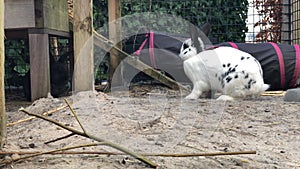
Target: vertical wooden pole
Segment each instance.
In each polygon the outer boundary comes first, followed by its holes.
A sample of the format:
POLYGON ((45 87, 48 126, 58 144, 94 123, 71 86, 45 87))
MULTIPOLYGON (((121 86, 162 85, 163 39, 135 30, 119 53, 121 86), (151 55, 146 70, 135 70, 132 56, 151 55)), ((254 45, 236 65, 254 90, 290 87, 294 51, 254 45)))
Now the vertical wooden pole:
POLYGON ((93 51, 93 43, 92 32, 93 28, 92 19, 92 0, 73 0, 74 19, 73 23, 74 39, 74 79, 73 77, 74 88, 73 86, 75 92, 84 91, 89 91, 94 89, 94 74, 93 51))
POLYGON ((4 63, 5 59, 4 46, 4 0, 0 0, 0 149, 2 149, 4 144, 5 144, 6 140, 7 131, 6 130, 6 121, 5 102, 5 96, 4 91, 5 93, 4 78, 4 63))
POLYGON ((49 38, 48 34, 36 34, 34 30, 31 30, 29 34, 29 41, 30 63, 30 72, 31 94, 31 100, 35 100, 43 97, 47 97, 47 96, 50 91, 50 75, 49 54, 49 38))
MULTIPOLYGON (((122 49, 122 45, 121 42, 122 38, 121 27, 121 22, 122 21, 118 20, 121 16, 121 0, 109 0, 108 2, 109 22, 109 39, 113 42, 115 46, 121 49, 122 49)), ((119 65, 121 61, 117 56, 117 55, 112 52, 110 52, 110 57, 109 76, 109 83, 111 86, 112 78, 114 78, 114 83, 113 85, 116 86, 122 85, 122 82, 121 69, 118 69, 116 72, 116 69, 119 65)))

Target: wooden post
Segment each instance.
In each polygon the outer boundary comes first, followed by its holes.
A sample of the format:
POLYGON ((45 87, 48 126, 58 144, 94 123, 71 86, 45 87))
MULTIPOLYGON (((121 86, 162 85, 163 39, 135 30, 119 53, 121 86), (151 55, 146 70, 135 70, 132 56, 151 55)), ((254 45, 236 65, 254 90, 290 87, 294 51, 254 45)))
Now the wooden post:
MULTIPOLYGON (((121 16, 121 4, 120 0, 109 0, 108 3, 109 23, 109 38, 117 48, 122 49, 122 45, 121 43, 122 37, 121 28, 121 24, 120 20, 118 20, 121 16)), ((109 83, 111 87, 112 78, 114 78, 114 86, 118 86, 122 85, 122 82, 121 69, 117 69, 117 73, 116 70, 117 66, 118 67, 121 62, 120 58, 115 54, 112 52, 110 52, 110 56, 109 75, 109 83)))
POLYGON ((4 91, 5 93, 4 87, 5 89, 4 82, 4 63, 5 59, 4 46, 4 0, 0 0, 0 149, 2 149, 4 144, 5 144, 6 140, 7 133, 6 128, 6 121, 5 102, 5 96, 4 91))
POLYGON ((29 41, 30 63, 30 72, 31 94, 31 99, 32 101, 38 99, 38 98, 47 97, 48 93, 50 93, 50 75, 49 54, 49 38, 48 34, 36 34, 34 30, 31 30, 29 34, 29 41))
POLYGON ((74 19, 73 23, 74 39, 74 76, 73 80, 74 86, 74 92, 85 91, 89 91, 94 89, 94 74, 93 51, 93 41, 92 34, 93 30, 92 19, 92 0, 73 0, 74 19))

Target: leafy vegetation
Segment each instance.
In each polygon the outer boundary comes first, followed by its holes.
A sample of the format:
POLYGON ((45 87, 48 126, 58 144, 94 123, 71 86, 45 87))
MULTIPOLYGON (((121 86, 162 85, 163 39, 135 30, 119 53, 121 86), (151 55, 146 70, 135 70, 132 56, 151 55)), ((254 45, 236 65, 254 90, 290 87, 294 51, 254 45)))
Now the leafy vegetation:
MULTIPOLYGON (((166 27, 164 30, 176 33, 187 32, 179 29, 186 29, 186 22, 181 22, 183 21, 177 18, 182 18, 187 21, 192 23, 196 26, 200 27, 203 23, 208 22, 212 24, 212 28, 211 37, 215 38, 216 43, 227 41, 244 42, 245 40, 245 34, 247 30, 246 22, 248 9, 248 0, 233 1, 229 0, 202 0, 186 1, 172 0, 168 1, 156 0, 148 1, 150 0, 141 0, 137 1, 127 0, 123 0, 121 10, 123 16, 134 15, 137 13, 144 13, 151 12, 157 14, 158 17, 168 14, 174 16, 174 19, 164 20, 160 18, 155 18, 155 15, 148 15, 149 19, 142 23, 147 26, 147 28, 154 30, 158 30, 158 28, 166 27), (167 27, 172 28, 170 31, 167 27), (177 30, 173 29, 177 26, 177 30)), ((94 13, 94 27, 97 29, 107 24, 108 18, 107 0, 94 1, 93 11, 94 13)), ((136 28, 140 21, 132 19, 130 22, 123 23, 129 30, 133 30, 130 28, 136 28)))
POLYGON ((28 41, 24 40, 6 40, 5 43, 5 56, 6 54, 5 61, 5 85, 20 86, 22 87, 25 74, 29 71, 29 58, 28 41))

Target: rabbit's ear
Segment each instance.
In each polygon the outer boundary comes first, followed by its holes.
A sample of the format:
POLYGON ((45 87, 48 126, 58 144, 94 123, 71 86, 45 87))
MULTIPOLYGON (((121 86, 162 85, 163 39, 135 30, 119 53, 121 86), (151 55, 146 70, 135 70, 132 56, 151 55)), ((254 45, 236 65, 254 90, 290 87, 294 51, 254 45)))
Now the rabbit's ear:
POLYGON ((200 34, 197 28, 198 27, 196 27, 192 24, 191 23, 189 24, 190 34, 192 43, 192 47, 193 46, 196 48, 197 52, 198 53, 202 51, 202 49, 200 43, 198 39, 200 36, 200 34))
POLYGON ((208 36, 211 30, 211 24, 207 23, 203 24, 201 27, 201 31, 207 36, 208 36))

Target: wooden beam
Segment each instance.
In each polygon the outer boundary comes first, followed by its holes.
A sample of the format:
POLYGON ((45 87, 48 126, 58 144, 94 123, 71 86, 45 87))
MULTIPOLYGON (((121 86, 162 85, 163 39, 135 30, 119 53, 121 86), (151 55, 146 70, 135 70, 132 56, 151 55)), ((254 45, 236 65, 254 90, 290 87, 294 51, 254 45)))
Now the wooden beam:
POLYGON ((70 38, 71 36, 72 35, 68 32, 64 31, 58 31, 53 29, 41 28, 34 28, 32 29, 28 29, 28 33, 37 34, 46 34, 53 35, 57 36, 70 38))
POLYGON ((73 86, 75 92, 84 91, 89 91, 94 89, 94 74, 93 51, 93 43, 92 32, 93 28, 92 21, 92 0, 74 0, 73 2, 74 18, 73 22, 74 40, 74 79, 73 77, 74 83, 74 88, 73 86))
POLYGON ((30 63, 30 72, 31 94, 31 100, 35 100, 39 98, 46 97, 50 91, 50 76, 49 55, 49 38, 48 34, 29 34, 29 41, 30 63))
POLYGON ((4 91, 5 93, 4 78, 4 66, 5 58, 4 39, 4 0, 0 0, 0 149, 2 149, 6 141, 7 132, 6 127, 6 121, 5 102, 5 96, 4 91))
POLYGON ((106 51, 110 51, 111 52, 120 59, 120 60, 125 59, 126 62, 135 68, 141 71, 165 85, 173 89, 179 89, 187 91, 190 91, 187 88, 168 77, 162 74, 158 71, 149 66, 141 61, 137 58, 128 54, 115 46, 114 46, 113 42, 112 42, 103 36, 94 31, 94 43, 101 48, 106 51))
MULTIPOLYGON (((121 16, 121 1, 119 0, 110 0, 108 1, 108 5, 109 31, 109 38, 117 48, 122 49, 122 47, 121 40, 122 42, 121 24, 120 20, 118 20, 121 16)), ((123 84, 122 81, 121 69, 116 68, 120 65, 121 61, 119 57, 112 52, 110 52, 110 56, 109 75, 109 83, 111 86, 112 78, 116 79, 114 81, 114 85, 120 86, 123 84)))

